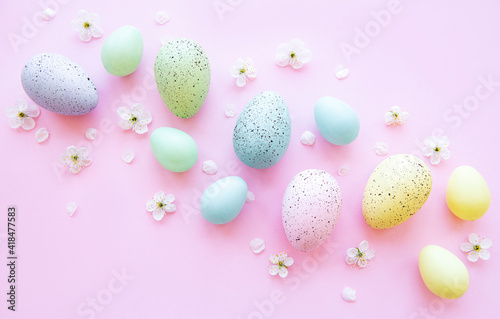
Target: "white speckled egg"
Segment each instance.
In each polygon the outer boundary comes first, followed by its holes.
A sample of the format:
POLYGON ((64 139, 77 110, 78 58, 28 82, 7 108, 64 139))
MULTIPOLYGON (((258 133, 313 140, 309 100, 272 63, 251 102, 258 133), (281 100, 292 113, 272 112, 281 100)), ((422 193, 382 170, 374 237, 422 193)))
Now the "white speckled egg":
POLYGON ((432 177, 429 169, 421 159, 409 154, 398 154, 390 157, 381 162, 374 170, 369 179, 366 185, 363 197, 362 208, 364 217, 369 226, 378 229, 384 229, 393 227, 402 223, 407 220, 417 212, 425 203, 430 193, 432 186, 432 177))
POLYGON ((188 39, 180 38, 182 39, 174 39, 164 44, 158 53, 155 63, 155 77, 158 90, 163 101, 173 114, 181 118, 189 118, 195 115, 201 108, 206 98, 209 89, 211 76, 209 60, 203 48, 198 44, 188 39))
POLYGON ((93 110, 96 106, 98 102, 98 92, 94 84, 87 73, 78 65, 67 57, 58 54, 50 53, 42 53, 31 58, 24 67, 21 74, 21 81, 26 94, 38 105, 48 110, 59 114, 68 115, 80 115, 85 114, 93 110))
POLYGON ((340 188, 335 178, 325 171, 316 169, 310 169, 301 172, 294 176, 288 185, 284 195, 282 206, 282 217, 284 229, 287 237, 292 246, 298 250, 303 251, 311 251, 319 247, 330 236, 339 217, 342 205, 342 197, 340 188))
POLYGON ((259 94, 251 100, 241 113, 236 123, 233 133, 233 146, 236 154, 243 163, 251 167, 261 169, 268 168, 278 163, 280 159, 284 156, 290 142, 291 126, 291 122, 288 109, 284 101, 280 95, 271 91, 267 91, 259 94))

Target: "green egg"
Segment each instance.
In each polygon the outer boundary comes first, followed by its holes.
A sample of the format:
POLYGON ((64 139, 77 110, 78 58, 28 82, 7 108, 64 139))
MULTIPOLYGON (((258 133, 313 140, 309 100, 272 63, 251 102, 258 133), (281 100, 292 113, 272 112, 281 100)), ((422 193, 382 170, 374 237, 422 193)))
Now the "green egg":
POLYGON ((180 130, 169 127, 162 127, 157 129, 151 134, 150 143, 153 154, 160 164, 168 170, 174 172, 184 172, 188 170, 196 163, 198 156, 198 149, 196 143, 190 135, 180 130))
POLYGON ((111 33, 103 45, 101 51, 101 59, 104 67, 110 74, 118 76, 125 76, 134 72, 140 64, 143 53, 143 39, 139 30, 132 26, 128 25, 122 27, 111 33))

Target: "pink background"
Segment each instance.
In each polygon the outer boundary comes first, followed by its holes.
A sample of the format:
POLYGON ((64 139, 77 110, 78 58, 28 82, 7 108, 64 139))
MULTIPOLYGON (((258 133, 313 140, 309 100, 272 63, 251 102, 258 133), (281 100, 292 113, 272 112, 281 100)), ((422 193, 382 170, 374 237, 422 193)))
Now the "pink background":
POLYGON ((0 122, 1 147, 4 151, 0 172, 1 252, 6 257, 6 218, 8 205, 15 205, 18 211, 17 234, 17 312, 7 311, 6 294, 7 266, 0 266, 0 318, 93 318, 87 302, 96 298, 99 307, 94 318, 423 318, 431 315, 438 318, 492 318, 498 302, 498 287, 500 283, 499 178, 497 146, 500 86, 492 87, 490 97, 481 100, 478 108, 453 121, 449 116, 453 106, 471 100, 482 78, 500 82, 498 32, 500 28, 499 1, 401 1, 385 26, 378 29, 372 12, 385 11, 392 1, 271 1, 257 0, 143 1, 132 3, 87 0, 58 4, 56 18, 29 31, 24 25, 36 18, 41 8, 36 1, 1 2, 0 11, 2 66, 2 108, 13 105, 16 99, 28 99, 20 83, 20 71, 29 58, 38 53, 53 52, 68 56, 88 72, 100 92, 99 106, 89 114, 77 117, 62 116, 42 109, 35 130, 10 129, 5 114, 0 122), (371 150, 376 141, 388 142, 391 154, 418 153, 424 139, 435 133, 450 137, 452 158, 437 166, 429 165, 435 182, 425 207, 407 222, 390 230, 375 230, 366 225, 361 212, 361 200, 365 184, 372 170, 383 160, 371 150), (325 169, 339 181, 343 194, 343 210, 325 250, 303 254, 293 249, 286 239, 281 220, 281 200, 287 184, 296 173, 309 168, 325 169), (265 171, 248 168, 237 159, 232 147, 232 132, 237 118, 225 118, 224 107, 235 103, 239 112, 257 93, 272 89, 283 96, 292 116, 292 135, 288 151, 279 164, 265 171), (205 105, 196 116, 188 120, 176 118, 163 104, 150 73, 163 36, 191 38, 203 46, 211 62, 212 82, 205 105), (443 302, 426 288, 418 272, 418 253, 427 244, 437 244, 456 254, 468 267, 471 287, 461 299, 443 302), (445 197, 447 180, 456 166, 473 165, 485 178, 492 194, 492 204, 486 216, 473 222, 459 220, 447 208, 445 197), (224 226, 211 225, 200 216, 198 202, 203 190, 216 179, 229 175, 240 175, 256 195, 255 203, 247 204, 236 220, 224 226), (320 135, 314 123, 313 106, 320 97, 327 95, 343 99, 357 111, 361 124, 360 136, 350 145, 340 147, 329 144, 320 135), (100 62, 100 49, 110 32, 127 23, 138 27, 144 38, 144 55, 137 72, 121 79, 107 73, 100 62), (199 145, 199 160, 191 170, 180 175, 161 168, 150 150, 149 137, 154 128, 169 126, 187 131, 199 145), (296 37, 302 39, 313 53, 313 60, 299 71, 273 64, 277 46, 296 37), (142 102, 154 115, 146 135, 120 130, 116 108, 142 102), (69 26, 80 8, 99 14, 105 37, 84 44, 69 26), (69 145, 88 146, 93 164, 78 175, 62 171, 57 159, 69 145), (493 240, 490 260, 470 263, 458 247, 472 231, 493 240), (175 194, 178 210, 157 223, 145 209, 146 202, 159 190, 175 194), (345 265, 345 251, 366 239, 377 254, 368 269, 359 270, 345 265), (259 76, 243 88, 238 88, 228 70, 240 58, 253 58, 259 76), (283 250, 296 260, 286 280, 268 275, 268 255, 283 250), (384 113, 397 104, 410 113, 409 121, 401 128, 384 125, 384 113), (368 44, 348 58, 339 47, 343 43, 354 44, 357 29, 372 28, 368 44), (255 256, 247 245, 255 236, 266 240, 266 251, 255 256), (216 176, 209 176, 200 171, 203 160, 213 159, 220 168, 216 176), (357 290, 358 300, 350 305, 339 296, 346 285, 357 290), (318 137, 313 147, 302 146, 298 138, 307 129, 318 137), (352 74, 341 82, 333 75, 337 64, 347 64, 352 74), (46 127, 52 136, 44 144, 35 143, 34 133, 40 127, 46 127), (155 23, 155 12, 167 10, 172 20, 163 26, 155 23), (126 147, 134 150, 137 156, 131 164, 124 163, 119 156, 126 147), (98 139, 92 143, 83 136, 89 126, 99 129, 98 139), (65 205, 74 200, 79 207, 72 219, 65 213, 65 205), (219 16, 213 3, 232 3, 232 9, 219 16), (16 48, 9 43, 8 34, 26 37, 16 48), (348 176, 338 176, 337 170, 345 164, 353 169, 348 176), (114 272, 125 272, 129 278, 120 283, 114 272))

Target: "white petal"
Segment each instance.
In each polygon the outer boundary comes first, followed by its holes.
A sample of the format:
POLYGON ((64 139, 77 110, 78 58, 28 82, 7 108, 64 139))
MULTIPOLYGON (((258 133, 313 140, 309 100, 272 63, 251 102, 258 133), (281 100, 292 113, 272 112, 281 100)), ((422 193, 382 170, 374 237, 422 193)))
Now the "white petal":
POLYGON ((290 41, 290 47, 292 51, 297 52, 301 52, 299 51, 305 47, 305 43, 299 39, 297 38, 295 38, 290 41))
POLYGON ((255 200, 255 194, 253 192, 249 191, 247 191, 247 195, 245 201, 247 203, 253 203, 255 200))
POLYGON ((82 9, 77 12, 77 14, 78 18, 82 20, 87 20, 90 15, 91 14, 87 11, 82 9))
POLYGON ((290 60, 289 55, 277 55, 276 58, 276 64, 281 67, 285 67, 289 65, 290 64, 290 60))
POLYGON ((225 113, 226 117, 231 118, 235 116, 236 111, 236 107, 232 104, 228 104, 225 109, 225 113))
POLYGON ((242 87, 246 85, 247 79, 246 81, 246 76, 243 74, 239 76, 236 82, 236 83, 238 87, 242 87))
POLYGON ((103 33, 103 31, 101 27, 97 25, 93 24, 91 28, 90 29, 91 35, 96 38, 102 37, 103 33))
POLYGON ((72 156, 77 155, 78 151, 78 149, 74 146, 69 146, 66 150, 67 155, 72 156))
POLYGON ((287 257, 284 262, 284 265, 288 267, 292 266, 294 262, 294 259, 291 257, 287 257))
POLYGON ((143 124, 147 124, 151 123, 152 119, 152 115, 151 114, 148 110, 144 110, 141 118, 140 121, 143 124))
POLYGON ((230 70, 231 75, 236 78, 238 78, 240 76, 240 72, 241 68, 237 66, 232 66, 230 70))
POLYGON ((288 273, 288 271, 286 267, 279 267, 279 275, 282 279, 283 278, 287 277, 288 273))
POLYGON ((279 270, 280 267, 277 265, 273 265, 269 267, 269 272, 271 275, 275 275, 278 274, 279 270))
POLYGON ((361 242, 359 246, 359 250, 364 253, 369 247, 368 241, 365 240, 361 242))
POLYGON ((449 149, 444 148, 440 150, 441 156, 442 159, 446 160, 450 158, 451 157, 451 153, 449 149))
POLYGON ((388 148, 388 144, 384 142, 378 142, 374 145, 373 149, 376 155, 380 156, 384 156, 388 154, 389 152, 388 148))
POLYGON ((93 128, 88 128, 85 133, 85 137, 89 140, 94 141, 96 139, 97 135, 97 129, 93 128))
POLYGON ((207 160, 203 162, 202 167, 203 172, 204 172, 209 175, 212 175, 217 173, 217 168, 218 170, 216 163, 212 160, 207 160))
POLYGON ((92 39, 92 36, 89 30, 85 29, 83 29, 83 30, 79 32, 79 37, 81 41, 88 42, 92 39))
POLYGON ((483 249, 489 249, 492 245, 492 241, 490 239, 484 238, 480 243, 480 247, 483 249))
POLYGON ((8 123, 10 127, 15 129, 20 127, 23 123, 23 121, 18 117, 11 117, 8 119, 8 123))
POLYGON ((82 168, 82 166, 78 163, 72 163, 74 162, 70 163, 70 172, 74 173, 75 174, 80 172, 82 168))
POLYGON ((345 258, 347 264, 350 265, 355 265, 357 263, 358 259, 358 257, 351 257, 347 256, 346 259, 345 258))
POLYGON ((251 249, 253 253, 257 254, 261 252, 265 249, 265 241, 259 238, 254 238, 250 243, 250 249, 251 249))
POLYGON ((441 161, 441 156, 440 152, 433 152, 430 157, 430 160, 431 164, 436 165, 440 163, 441 161))
POLYGON ((335 70, 335 76, 340 80, 345 79, 347 76, 348 78, 349 72, 350 72, 348 68, 341 64, 337 66, 335 70))
POLYGON ((15 107, 16 106, 18 111, 20 111, 24 112, 28 107, 27 101, 22 99, 17 99, 15 103, 15 107))
POLYGON ((153 200, 149 200, 146 205, 146 209, 150 212, 152 212, 156 210, 158 206, 156 202, 153 200))
POLYGON ((283 252, 282 252, 278 254, 278 258, 280 262, 281 261, 284 262, 288 256, 287 257, 287 253, 283 252))
POLYGON ((75 19, 71 21, 71 26, 74 31, 78 31, 79 32, 84 28, 83 25, 83 21, 79 19, 75 19))
POLYGON ((369 249, 364 252, 363 253, 363 258, 367 260, 369 260, 373 258, 374 258, 375 254, 375 251, 373 249, 369 249))
POLYGON ((303 65, 302 61, 300 61, 296 59, 291 59, 290 64, 294 69, 299 69, 303 67, 303 65))
POLYGON ((15 106, 10 106, 6 108, 6 115, 9 117, 17 117, 19 112, 18 108, 15 106))
POLYGON ((166 196, 165 194, 164 201, 166 203, 171 203, 175 200, 175 196, 172 194, 167 194, 166 196))
POLYGON ((45 141, 49 138, 49 133, 46 128, 39 128, 35 134, 35 138, 37 142, 37 143, 41 143, 45 141))
POLYGON ((479 258, 479 255, 477 251, 473 250, 474 251, 469 252, 467 256, 467 259, 472 262, 477 262, 479 258))
POLYGON ((342 292, 342 297, 345 301, 350 302, 354 302, 356 299, 356 291, 353 289, 349 287, 345 287, 342 292))
POLYGON ((489 260, 490 259, 490 255, 489 251, 483 249, 479 251, 478 255, 481 259, 485 260, 489 260))
POLYGON ((133 129, 134 131, 139 134, 144 134, 148 132, 148 128, 147 125, 137 124, 133 127, 133 129))
POLYGON ((122 129, 127 130, 128 130, 134 127, 134 123, 133 125, 130 121, 123 119, 121 120, 120 121, 119 125, 122 129))
POLYGON ((69 165, 71 162, 71 161, 68 155, 65 153, 66 154, 61 154, 59 158, 60 162, 65 165, 69 165))
POLYGON ((465 242, 460 245, 460 249, 464 252, 469 252, 473 250, 473 246, 472 244, 468 242, 465 242))
POLYGON ((52 19, 56 14, 56 12, 52 9, 48 7, 44 9, 41 16, 43 20, 48 21, 52 19))
POLYGON ((479 236, 477 234, 473 233, 470 233, 468 237, 469 241, 472 245, 476 245, 480 244, 479 236))
POLYGON ((449 141, 448 137, 444 136, 442 136, 442 137, 438 139, 439 146, 442 147, 448 147, 449 145, 449 141))
POLYGON ((77 152, 78 156, 81 157, 86 157, 88 154, 88 149, 85 147, 80 148, 77 152))
POLYGON ((351 170, 349 166, 343 166, 341 167, 340 167, 338 171, 338 175, 342 176, 347 175, 349 174, 351 170))
POLYGON ((35 118, 39 116, 40 114, 40 109, 36 106, 32 105, 28 105, 24 113, 30 117, 35 118))
POLYGON ((69 202, 68 204, 67 202, 66 210, 69 216, 72 217, 75 212, 77 208, 77 204, 74 202, 69 202))
POLYGON ((274 254, 272 256, 271 254, 269 258, 270 262, 272 262, 274 264, 278 264, 279 262, 279 256, 274 254))
POLYGON ((29 117, 27 117, 23 119, 22 128, 25 130, 30 130, 34 128, 36 124, 33 118, 29 117))
MULTIPOLYGON (((312 53, 311 51, 307 49, 303 49, 300 53, 299 55, 299 59, 301 62, 301 63, 305 64, 311 61, 312 57, 312 53)), ((348 69, 344 69, 347 70, 347 75, 349 72, 349 70, 348 69)))
POLYGON ((162 191, 160 191, 154 194, 154 200, 156 203, 163 202, 163 201, 165 198, 165 193, 162 191))
POLYGON ((358 266, 361 268, 363 268, 367 266, 368 265, 368 261, 362 258, 361 257, 358 261, 358 266))
POLYGON ((117 111, 118 115, 123 119, 128 121, 130 119, 131 115, 131 113, 129 109, 125 107, 121 107, 117 109, 117 111))
POLYGON ((135 156, 135 154, 133 150, 131 149, 127 149, 123 151, 121 155, 122 160, 127 163, 131 163, 135 156))
POLYGON ((351 248, 347 250, 347 256, 352 258, 357 257, 358 253, 358 249, 356 248, 351 248))
POLYGON ((80 161, 81 165, 86 167, 87 166, 91 165, 92 161, 90 158, 84 157, 80 159, 80 161))
POLYGON ((407 112, 401 112, 400 114, 399 112, 398 120, 397 120, 400 125, 404 123, 408 118, 409 117, 409 113, 407 112))
POLYGON ((165 211, 161 209, 157 209, 153 211, 152 215, 154 219, 158 221, 162 220, 165 215, 165 211))
POLYGON ((155 19, 157 23, 162 25, 169 21, 169 18, 168 14, 164 11, 158 11, 155 16, 155 19))
POLYGON ((384 117, 386 125, 393 125, 395 122, 394 116, 392 112, 389 112, 385 113, 384 117))
POLYGON ((175 212, 176 210, 176 205, 174 204, 166 204, 164 207, 164 211, 170 213, 175 212))
POLYGON ((424 145, 426 149, 430 150, 434 150, 436 148, 436 144, 433 138, 426 138, 424 141, 424 145))
POLYGON ((290 44, 288 43, 281 43, 277 48, 277 54, 279 55, 290 56, 290 55, 292 48, 290 44))
POLYGON ((315 136, 312 132, 308 131, 304 131, 306 132, 303 132, 300 138, 300 142, 304 145, 306 145, 310 146, 314 145, 315 140, 315 136))

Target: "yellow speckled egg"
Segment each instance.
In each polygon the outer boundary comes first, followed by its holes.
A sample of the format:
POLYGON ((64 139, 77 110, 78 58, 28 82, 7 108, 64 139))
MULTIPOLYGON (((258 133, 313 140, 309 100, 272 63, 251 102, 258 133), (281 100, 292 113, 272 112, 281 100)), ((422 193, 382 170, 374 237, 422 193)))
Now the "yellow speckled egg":
POLYGON ((430 291, 440 297, 448 299, 456 299, 462 296, 467 290, 469 286, 469 276, 467 268, 459 258, 449 251, 439 246, 433 245, 428 245, 421 250, 419 257, 419 268, 422 279, 430 291))
POLYGON ((364 217, 369 226, 378 229, 384 229, 393 227, 402 223, 407 220, 417 212, 425 203, 430 193, 432 186, 432 177, 429 169, 421 159, 409 154, 398 154, 387 158, 376 167, 370 177, 366 185, 363 197, 362 208, 364 217))
POLYGON ((465 220, 477 220, 485 214, 489 208, 491 201, 490 191, 486 182, 482 176, 477 170, 470 166, 460 166, 454 170, 449 179, 447 187, 446 199, 449 209, 458 217, 465 220))

